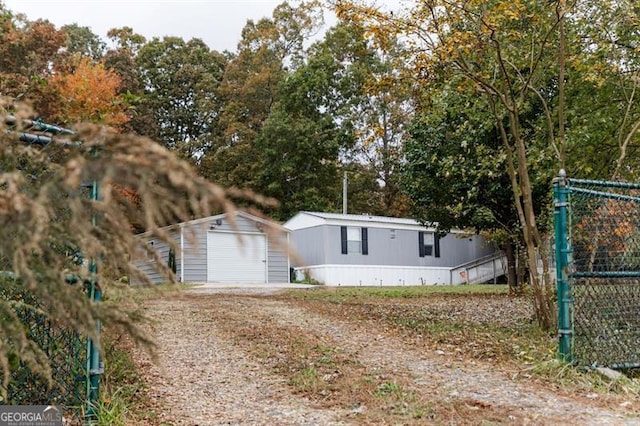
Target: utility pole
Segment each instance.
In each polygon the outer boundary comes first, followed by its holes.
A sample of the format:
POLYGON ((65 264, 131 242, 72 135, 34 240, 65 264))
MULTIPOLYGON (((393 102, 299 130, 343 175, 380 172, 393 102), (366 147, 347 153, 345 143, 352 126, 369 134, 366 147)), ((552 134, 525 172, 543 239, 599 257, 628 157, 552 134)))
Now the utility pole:
POLYGON ((348 210, 347 211, 348 191, 347 193, 348 184, 347 171, 344 172, 343 183, 343 214, 347 214, 348 210))

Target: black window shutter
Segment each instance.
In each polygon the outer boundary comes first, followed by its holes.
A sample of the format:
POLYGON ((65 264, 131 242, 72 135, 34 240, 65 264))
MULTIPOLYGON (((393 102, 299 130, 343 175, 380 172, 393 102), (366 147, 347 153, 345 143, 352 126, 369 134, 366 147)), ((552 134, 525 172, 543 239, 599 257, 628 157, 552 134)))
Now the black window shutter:
POLYGON ((436 233, 434 236, 434 254, 436 258, 439 258, 440 256, 440 238, 436 233))
POLYGON ((346 254, 348 253, 347 244, 347 230, 346 226, 341 226, 341 250, 342 254, 346 254))
POLYGON ((362 255, 368 255, 368 229, 364 227, 361 230, 362 255))
POLYGON ((425 257, 424 238, 424 234, 423 232, 419 232, 418 234, 419 252, 419 257, 425 257))

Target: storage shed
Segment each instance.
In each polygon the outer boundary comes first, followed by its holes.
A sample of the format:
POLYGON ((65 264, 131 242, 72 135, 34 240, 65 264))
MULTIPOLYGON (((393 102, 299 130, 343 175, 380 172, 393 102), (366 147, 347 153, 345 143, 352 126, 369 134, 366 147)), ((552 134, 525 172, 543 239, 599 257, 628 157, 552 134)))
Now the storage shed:
MULTIPOLYGON (((239 210, 231 217, 229 213, 198 219, 169 226, 164 229, 170 234, 179 250, 175 253, 176 278, 179 282, 266 283, 289 283, 289 258, 286 247, 288 243, 289 234, 287 230, 275 223, 239 210)), ((165 281, 155 262, 149 259, 136 262, 139 269, 145 273, 154 284, 165 281)), ((168 244, 150 237, 146 234, 140 234, 158 253, 163 262, 169 262, 170 249, 168 244)))

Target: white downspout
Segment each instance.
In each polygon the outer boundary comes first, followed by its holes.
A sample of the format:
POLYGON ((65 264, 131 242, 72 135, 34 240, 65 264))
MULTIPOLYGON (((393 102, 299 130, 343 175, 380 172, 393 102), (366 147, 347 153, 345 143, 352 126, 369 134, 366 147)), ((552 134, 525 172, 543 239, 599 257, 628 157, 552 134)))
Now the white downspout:
POLYGON ((286 246, 287 264, 287 283, 291 283, 291 269, 290 252, 291 248, 290 241, 290 232, 286 232, 287 240, 286 246))
POLYGON ((180 229, 180 249, 181 257, 180 278, 180 282, 184 284, 184 261, 185 257, 184 252, 184 228, 181 224, 180 229))

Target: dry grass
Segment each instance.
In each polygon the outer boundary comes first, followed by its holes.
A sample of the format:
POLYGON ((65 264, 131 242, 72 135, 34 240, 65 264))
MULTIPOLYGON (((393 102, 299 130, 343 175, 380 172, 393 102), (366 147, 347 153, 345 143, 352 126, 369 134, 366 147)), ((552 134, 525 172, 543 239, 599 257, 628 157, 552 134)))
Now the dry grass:
POLYGON ((414 424, 437 423, 475 424, 479 421, 494 422, 507 417, 508 413, 500 408, 482 404, 477 401, 452 400, 438 399, 417 389, 409 373, 386 367, 368 367, 362 364, 357 353, 351 352, 326 336, 300 326, 288 326, 271 322, 259 312, 255 312, 249 321, 241 314, 218 308, 208 311, 209 319, 225 332, 231 340, 258 359, 265 366, 286 379, 293 392, 310 400, 318 407, 346 410, 346 421, 356 421, 360 424, 414 424))
MULTIPOLYGON (((640 412, 636 390, 627 382, 612 383, 554 361, 555 338, 538 332, 530 319, 531 309, 523 299, 510 297, 500 290, 483 288, 466 295, 438 290, 434 295, 421 288, 416 296, 410 289, 381 291, 321 289, 266 296, 236 294, 186 295, 162 299, 158 306, 171 307, 171 314, 163 313, 164 321, 172 321, 181 311, 179 322, 163 325, 165 341, 181 347, 190 339, 211 343, 200 352, 205 362, 194 376, 190 368, 194 348, 179 356, 170 347, 164 356, 180 364, 173 373, 190 378, 172 388, 163 387, 161 397, 156 399, 157 407, 168 409, 186 393, 198 395, 212 386, 215 397, 209 403, 228 402, 234 409, 220 418, 249 419, 264 413, 264 419, 272 418, 263 405, 281 404, 296 413, 307 413, 311 410, 333 414, 330 418, 357 424, 555 424, 570 416, 584 420, 607 421, 640 412), (238 386, 271 390, 266 398, 245 394, 255 411, 244 413, 227 395, 238 393, 238 386), (210 353, 222 347, 235 359, 248 355, 253 361, 247 370, 240 363, 229 366, 218 362, 229 359, 210 353)), ((191 401, 175 403, 170 413, 189 413, 191 401)))
MULTIPOLYGON (((406 342, 424 348, 456 355, 460 359, 471 359, 496 365, 508 372, 514 380, 534 381, 550 388, 592 398, 595 393, 606 404, 618 404, 630 398, 640 398, 640 384, 630 379, 613 382, 592 371, 557 362, 557 337, 544 332, 535 324, 533 307, 528 297, 509 295, 506 286, 460 286, 426 288, 422 287, 399 289, 315 289, 309 292, 290 292, 286 298, 295 300, 305 308, 318 313, 350 321, 365 321, 386 325, 392 334, 400 336, 406 342)), ((633 378, 638 372, 630 371, 628 375, 633 378)))

